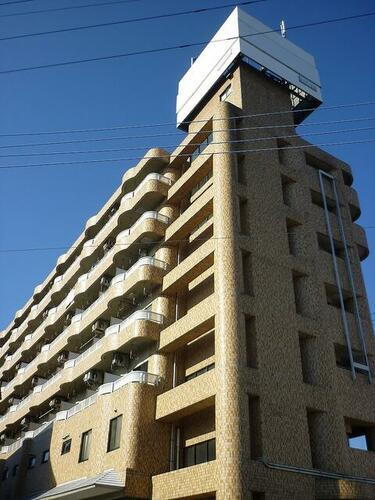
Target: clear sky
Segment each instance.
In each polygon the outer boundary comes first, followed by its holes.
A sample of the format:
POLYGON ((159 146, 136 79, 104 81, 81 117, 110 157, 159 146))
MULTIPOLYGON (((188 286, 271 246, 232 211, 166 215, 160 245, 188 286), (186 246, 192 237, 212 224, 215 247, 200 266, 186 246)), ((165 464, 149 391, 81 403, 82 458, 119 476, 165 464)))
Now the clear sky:
MULTIPOLYGON (((70 134, 45 136, 4 137, 3 134, 105 127, 138 123, 174 122, 175 118, 175 101, 178 81, 190 65, 190 57, 198 54, 201 48, 186 48, 163 53, 4 75, 0 75, 0 165, 27 165, 35 163, 142 155, 149 147, 159 145, 171 150, 179 141, 178 135, 156 139, 121 139, 114 141, 80 144, 21 147, 26 144, 84 138, 125 137, 130 132, 70 134), (9 155, 133 147, 143 147, 135 152, 3 157, 9 155), (20 145, 14 148, 3 148, 7 145, 20 145)), ((83 229, 87 218, 96 213, 119 184, 124 171, 136 162, 107 162, 93 165, 5 170, 0 170, 0 250, 10 249, 69 246, 83 229)), ((233 9, 231 7, 211 12, 102 28, 6 41, 0 41, 0 70, 99 56, 206 40, 210 39, 233 9)), ((288 38, 315 56, 322 80, 324 105, 375 101, 375 70, 374 57, 375 17, 290 31, 288 38)), ((91 3, 96 0, 36 0, 8 6, 0 5, 0 39, 9 36, 150 15, 232 3, 227 0, 192 0, 184 2, 140 0, 124 4, 24 16, 5 17, 1 15, 40 9, 91 3)), ((44 280, 63 250, 0 253, 0 328, 4 328, 29 298, 35 286, 44 280)), ((271 0, 243 8, 274 29, 284 18, 287 26, 375 11, 373 0, 283 0, 271 0)), ((375 250, 374 171, 375 143, 325 148, 352 165, 362 207, 361 225, 368 227, 369 248, 375 250)), ((375 116, 375 105, 341 110, 315 111, 308 121, 336 120, 375 116)), ((314 143, 375 138, 375 130, 311 137, 306 138, 314 143)), ((375 259, 372 253, 363 266, 371 310, 375 312, 375 259)), ((375 126, 374 121, 299 129, 305 131, 322 131, 375 126)), ((151 128, 132 131, 133 135, 176 131, 171 125, 162 129, 151 128)))

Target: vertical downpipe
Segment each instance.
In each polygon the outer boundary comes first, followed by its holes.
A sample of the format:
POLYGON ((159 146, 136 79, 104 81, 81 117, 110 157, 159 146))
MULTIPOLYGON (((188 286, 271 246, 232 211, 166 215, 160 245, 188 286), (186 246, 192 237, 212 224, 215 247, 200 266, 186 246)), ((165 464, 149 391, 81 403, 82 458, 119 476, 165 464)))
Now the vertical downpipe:
POLYGON ((215 288, 216 306, 215 329, 215 359, 217 383, 216 406, 216 433, 217 499, 237 499, 246 498, 243 464, 246 460, 246 441, 239 430, 244 427, 240 420, 246 418, 246 408, 242 408, 244 399, 240 391, 240 359, 241 349, 239 333, 239 275, 238 268, 239 252, 235 241, 236 223, 235 169, 236 163, 236 155, 228 153, 232 149, 230 128, 234 120, 230 120, 232 105, 223 101, 214 117, 213 125, 214 135, 215 153, 224 152, 213 156, 213 172, 214 194, 213 210, 215 246, 215 288))

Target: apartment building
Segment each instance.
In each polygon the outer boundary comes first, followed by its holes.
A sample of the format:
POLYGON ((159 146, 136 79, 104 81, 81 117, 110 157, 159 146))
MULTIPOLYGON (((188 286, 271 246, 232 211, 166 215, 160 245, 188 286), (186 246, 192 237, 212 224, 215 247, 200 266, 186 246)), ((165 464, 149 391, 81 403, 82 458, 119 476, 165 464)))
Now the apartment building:
POLYGON ((91 217, 70 250, 59 258, 53 270, 1 334, 0 369, 2 382, 0 405, 0 498, 5 499, 183 499, 204 498, 270 500, 331 499, 369 499, 375 497, 375 444, 374 339, 360 262, 370 253, 363 228, 356 222, 361 212, 350 166, 297 136, 296 126, 321 103, 320 82, 312 57, 274 32, 246 43, 248 33, 266 31, 265 26, 236 8, 215 36, 224 43, 210 43, 181 80, 177 104, 177 125, 188 133, 173 153, 157 148, 149 150, 138 164, 125 172, 120 186, 95 216, 91 217))

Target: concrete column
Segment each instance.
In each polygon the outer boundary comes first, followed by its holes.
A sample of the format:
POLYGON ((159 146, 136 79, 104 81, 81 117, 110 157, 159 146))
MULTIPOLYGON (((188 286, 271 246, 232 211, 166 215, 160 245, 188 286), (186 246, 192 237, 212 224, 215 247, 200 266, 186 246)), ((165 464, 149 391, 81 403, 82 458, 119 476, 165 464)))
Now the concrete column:
MULTIPOLYGON (((246 418, 247 408, 242 408, 244 399, 240 392, 240 358, 241 348, 239 334, 240 329, 239 302, 239 251, 235 241, 236 221, 236 201, 235 190, 236 156, 229 154, 214 154, 213 173, 214 192, 219 194, 214 197, 214 215, 215 259, 215 285, 216 305, 215 334, 215 357, 217 382, 216 409, 216 456, 218 471, 217 499, 237 499, 246 498, 245 483, 241 466, 245 459, 248 440, 242 435, 241 430, 244 426, 240 420, 246 418)), ((231 128, 229 119, 232 105, 224 102, 214 116, 213 130, 221 130, 231 128)), ((232 150, 232 144, 224 143, 231 140, 231 132, 214 132, 214 142, 223 143, 215 146, 215 152, 232 150)))

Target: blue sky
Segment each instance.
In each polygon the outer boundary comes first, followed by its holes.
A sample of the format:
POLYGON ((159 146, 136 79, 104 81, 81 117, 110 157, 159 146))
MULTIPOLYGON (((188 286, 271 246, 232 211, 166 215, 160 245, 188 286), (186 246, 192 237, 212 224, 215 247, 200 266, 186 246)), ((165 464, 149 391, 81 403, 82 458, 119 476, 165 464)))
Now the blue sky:
MULTIPOLYGON (((84 138, 125 137, 130 132, 71 134, 49 136, 1 137, 5 134, 106 127, 138 123, 174 122, 175 118, 175 100, 178 81, 189 66, 190 57, 199 54, 200 48, 187 48, 168 52, 86 64, 4 75, 0 75, 0 145, 20 145, 16 148, 0 148, 0 155, 64 151, 74 151, 141 146, 134 156, 140 155, 151 146, 160 145, 172 150, 180 138, 172 136, 158 139, 126 139, 88 144, 24 147, 23 144, 84 138)), ((0 249, 69 246, 81 232, 88 217, 95 214, 118 185, 123 174, 134 162, 106 162, 95 165, 5 170, 0 170, 0 249)), ((0 70, 118 53, 210 39, 233 8, 228 8, 212 12, 110 27, 0 42, 0 70)), ((375 100, 374 88, 375 74, 374 48, 375 17, 290 31, 288 38, 315 56, 322 80, 324 105, 331 105, 375 100)), ((232 3, 225 0, 192 0, 184 2, 138 0, 127 4, 34 15, 0 18, 1 37, 177 11, 232 3)), ((5 328, 17 310, 26 302, 36 285, 43 281, 62 251, 46 250, 0 254, 0 328, 5 328)), ((372 0, 290 1, 270 0, 243 9, 275 29, 283 17, 289 26, 331 18, 375 11, 372 0)), ((359 222, 368 228, 369 248, 375 249, 374 172, 375 143, 328 147, 328 151, 352 165, 355 178, 354 186, 359 192, 363 214, 359 222)), ((14 165, 83 159, 110 158, 133 155, 124 153, 104 153, 87 155, 1 157, 0 165, 14 165)), ((341 110, 316 111, 308 121, 335 120, 375 116, 375 105, 341 110)), ((36 0, 31 2, 9 6, 0 5, 0 15, 91 2, 82 0, 36 0)), ((372 253, 363 266, 371 310, 375 312, 375 261, 372 253)), ((312 138, 314 143, 375 138, 375 130, 312 138)), ((375 126, 375 121, 347 125, 342 128, 375 126)), ((142 129, 133 133, 158 133, 160 129, 142 129)), ((175 127, 162 128, 162 132, 175 132, 175 127)), ((321 131, 338 129, 325 126, 321 131)))

